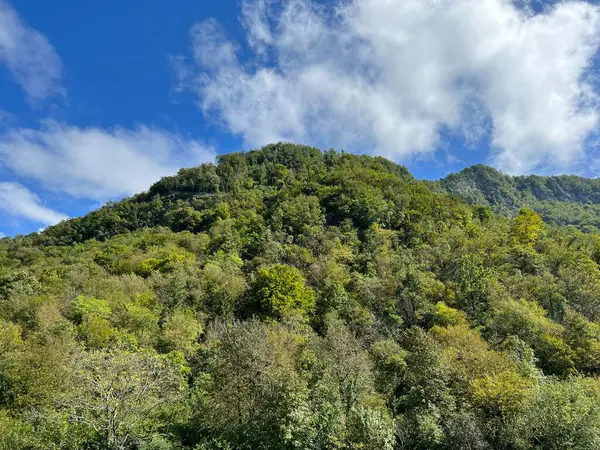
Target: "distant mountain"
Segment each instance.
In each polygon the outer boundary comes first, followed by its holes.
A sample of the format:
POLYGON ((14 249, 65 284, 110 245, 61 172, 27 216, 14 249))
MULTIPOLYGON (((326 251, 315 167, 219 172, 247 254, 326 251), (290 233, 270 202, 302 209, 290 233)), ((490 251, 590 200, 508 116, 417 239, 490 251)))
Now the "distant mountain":
POLYGON ((436 182, 430 183, 430 187, 435 190, 452 194, 471 204, 490 206, 495 212, 513 216, 522 207, 528 207, 538 212, 546 222, 552 225, 573 225, 587 231, 597 231, 600 227, 600 179, 590 179, 572 175, 552 176, 547 177, 534 175, 524 176, 510 176, 486 165, 474 165, 458 173, 452 174, 436 182))

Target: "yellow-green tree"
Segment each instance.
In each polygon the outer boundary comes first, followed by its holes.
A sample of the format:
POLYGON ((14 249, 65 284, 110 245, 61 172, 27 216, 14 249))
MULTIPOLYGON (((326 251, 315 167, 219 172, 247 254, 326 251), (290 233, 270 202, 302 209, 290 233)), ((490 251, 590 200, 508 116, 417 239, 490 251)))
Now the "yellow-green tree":
POLYGON ((253 284, 253 296, 261 313, 272 318, 281 319, 292 316, 307 317, 315 308, 315 293, 311 288, 305 285, 304 279, 299 270, 291 266, 278 264, 272 266, 261 268, 253 284))
POLYGON ((545 224, 539 215, 535 212, 526 208, 522 208, 519 212, 518 216, 513 221, 511 232, 513 239, 516 243, 523 245, 531 246, 535 244, 545 231, 545 224))

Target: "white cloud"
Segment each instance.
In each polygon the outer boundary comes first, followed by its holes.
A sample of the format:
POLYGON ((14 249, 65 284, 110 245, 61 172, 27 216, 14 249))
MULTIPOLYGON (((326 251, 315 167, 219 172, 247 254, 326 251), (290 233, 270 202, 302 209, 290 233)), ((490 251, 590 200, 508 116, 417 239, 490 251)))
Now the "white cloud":
POLYGON ((11 130, 0 136, 0 163, 20 176, 38 181, 47 189, 67 193, 75 197, 102 200, 133 194, 145 190, 162 176, 175 173, 179 168, 214 160, 215 152, 198 141, 186 139, 178 135, 161 130, 144 127, 133 129, 116 128, 112 130, 93 128, 80 128, 49 121, 43 130, 23 129, 11 130))
POLYGON ((34 193, 21 184, 8 182, 0 182, 0 210, 2 210, 10 216, 21 217, 46 225, 52 225, 68 218, 67 216, 44 206, 40 198, 34 193))
POLYGON ((26 92, 30 100, 39 101, 51 95, 63 93, 60 83, 62 72, 61 62, 54 49, 45 36, 33 29, 23 22, 16 12, 8 2, 0 0, 0 63, 5 64, 14 79, 26 92))
POLYGON ((238 58, 239 46, 228 39, 215 21, 209 20, 192 27, 193 65, 174 59, 184 87, 196 93, 198 104, 207 118, 217 118, 230 131, 243 137, 248 145, 261 145, 279 139, 372 152, 403 161, 417 154, 429 154, 440 146, 440 133, 444 128, 463 135, 469 140, 489 131, 494 149, 491 158, 502 169, 513 172, 556 170, 575 164, 584 156, 585 141, 598 126, 598 95, 589 78, 600 41, 600 7, 584 1, 563 1, 534 14, 532 9, 508 0, 344 0, 336 8, 326 8, 310 0, 243 0, 240 20, 245 28, 248 47, 243 62, 238 58))
POLYGON ((0 129, 9 125, 10 123, 15 121, 15 116, 7 111, 1 108, 0 109, 0 129))

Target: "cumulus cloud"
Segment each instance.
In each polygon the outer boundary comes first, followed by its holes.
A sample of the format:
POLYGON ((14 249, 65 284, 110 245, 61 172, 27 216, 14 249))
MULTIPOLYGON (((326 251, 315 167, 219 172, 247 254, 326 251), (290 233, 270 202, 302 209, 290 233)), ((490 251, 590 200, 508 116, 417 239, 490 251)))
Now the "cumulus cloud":
POLYGON ((196 140, 191 140, 175 134, 142 126, 134 129, 117 128, 110 130, 95 128, 80 128, 49 121, 43 129, 13 129, 0 136, 0 163, 20 177, 36 180, 48 189, 69 194, 79 198, 102 200, 129 195, 145 190, 162 176, 175 173, 179 168, 214 160, 215 152, 196 140))
POLYGON ((44 206, 40 198, 34 193, 21 184, 9 182, 0 182, 0 209, 11 216, 18 217, 22 217, 44 225, 52 225, 68 218, 67 216, 44 206))
POLYGON ((372 152, 400 160, 436 151, 444 131, 460 134, 470 141, 488 132, 492 147, 491 160, 503 169, 514 173, 562 169, 579 162, 585 153, 585 142, 598 126, 598 96, 592 80, 593 61, 600 44, 600 7, 585 1, 567 1, 534 8, 531 1, 487 0, 345 0, 330 8, 310 0, 243 0, 240 16, 247 42, 233 43, 214 19, 197 24, 191 29, 192 61, 174 58, 181 86, 197 94, 197 103, 207 118, 217 118, 228 130, 243 137, 248 145, 259 145, 282 139, 372 152))
POLYGON ((61 94, 63 90, 60 85, 62 74, 62 65, 59 57, 46 37, 23 22, 17 13, 8 2, 0 0, 0 62, 6 66, 13 78, 25 91, 31 101, 38 101, 55 94, 61 94))

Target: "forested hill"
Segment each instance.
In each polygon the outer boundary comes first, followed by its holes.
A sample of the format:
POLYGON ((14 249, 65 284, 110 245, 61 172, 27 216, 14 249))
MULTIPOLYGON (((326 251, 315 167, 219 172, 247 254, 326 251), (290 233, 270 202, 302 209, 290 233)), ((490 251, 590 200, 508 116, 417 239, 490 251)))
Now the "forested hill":
POLYGON ((475 165, 431 184, 433 188, 456 195, 471 204, 489 205, 497 212, 514 216, 522 206, 537 210, 547 223, 555 225, 573 225, 589 231, 598 231, 600 227, 600 179, 592 179, 569 175, 544 177, 535 175, 523 176, 512 176, 504 174, 491 167, 483 165, 475 165))
MULTIPOLYGON (((533 450, 552 449, 597 450, 600 440, 600 235, 570 227, 548 227, 534 211, 523 207, 513 216, 495 214, 482 198, 469 198, 475 205, 429 188, 441 186, 415 180, 404 168, 382 158, 352 155, 287 144, 275 144, 253 152, 223 155, 216 164, 206 164, 160 180, 146 192, 31 235, 0 239, 0 449, 23 450, 407 450, 533 450)), ((521 190, 498 183, 498 198, 521 190)), ((593 199, 593 192, 581 188, 577 197, 593 199)))
POLYGON ((110 204, 81 218, 70 220, 49 229, 41 238, 46 244, 68 244, 92 239, 100 239, 145 227, 166 226, 176 231, 197 231, 208 224, 207 218, 200 219, 200 211, 214 204, 214 199, 240 192, 241 188, 249 190, 256 188, 266 194, 289 184, 302 185, 305 191, 315 193, 317 188, 338 183, 345 176, 351 177, 359 167, 363 179, 356 181, 368 184, 369 170, 374 177, 373 182, 384 175, 398 185, 413 184, 412 189, 430 190, 434 193, 448 193, 472 205, 489 206, 496 213, 514 217, 522 207, 533 209, 550 225, 564 226, 573 225, 584 231, 600 232, 600 179, 591 179, 570 175, 546 177, 542 176, 510 176, 486 165, 475 165, 435 182, 417 182, 407 169, 382 158, 321 151, 310 147, 281 144, 275 144, 256 151, 219 156, 218 165, 206 165, 181 170, 178 175, 161 179, 146 192, 117 203, 110 204), (194 217, 185 217, 187 212, 194 217))
MULTIPOLYGON (((175 231, 199 231, 208 229, 217 217, 231 215, 230 211, 214 211, 215 206, 227 204, 227 208, 236 208, 232 214, 252 213, 261 221, 271 218, 283 197, 314 196, 325 207, 328 220, 335 224, 350 218, 363 225, 378 221, 384 223, 391 213, 390 195, 407 202, 413 193, 442 199, 446 197, 433 194, 424 186, 417 183, 407 169, 386 159, 340 153, 334 151, 324 152, 312 147, 279 143, 245 153, 235 153, 219 156, 217 165, 208 164, 180 170, 177 175, 161 179, 146 192, 116 203, 110 204, 81 218, 72 219, 50 228, 38 238, 45 244, 66 245, 91 239, 101 239, 146 227, 165 226, 175 231)), ((294 210, 279 213, 294 215, 294 210)), ((304 207, 314 207, 310 203, 304 207)))

